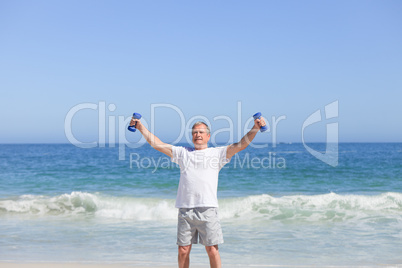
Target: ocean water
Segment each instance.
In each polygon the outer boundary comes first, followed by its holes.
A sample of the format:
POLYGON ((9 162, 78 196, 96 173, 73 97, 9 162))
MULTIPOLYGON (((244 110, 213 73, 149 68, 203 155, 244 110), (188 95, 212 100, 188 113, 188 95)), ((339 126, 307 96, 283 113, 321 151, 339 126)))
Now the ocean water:
MULTIPOLYGON (((271 266, 369 266, 402 264, 402 143, 340 143, 339 148, 339 165, 335 167, 325 164, 307 152, 302 144, 279 144, 275 147, 255 148, 250 147, 238 154, 220 173, 218 196, 225 243, 219 247, 224 267, 271 266)), ((176 235, 177 211, 174 206, 180 171, 167 157, 146 145, 126 150, 124 160, 119 160, 119 149, 110 147, 85 149, 69 144, 0 144, 0 262, 46 262, 121 263, 154 267, 165 263, 175 265, 177 257, 176 235)), ((190 262, 208 266, 208 258, 202 245, 193 245, 190 262)), ((310 144, 316 150, 325 151, 325 144, 310 144)))

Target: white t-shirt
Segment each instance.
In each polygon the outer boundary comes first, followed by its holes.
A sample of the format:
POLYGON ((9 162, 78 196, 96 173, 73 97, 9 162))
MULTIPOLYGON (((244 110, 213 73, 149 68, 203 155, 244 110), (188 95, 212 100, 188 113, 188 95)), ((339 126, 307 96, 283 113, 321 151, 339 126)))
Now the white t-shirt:
POLYGON ((180 165, 180 178, 176 201, 176 208, 214 207, 218 207, 217 192, 219 172, 224 165, 230 161, 226 156, 227 146, 212 148, 208 148, 201 150, 196 150, 193 148, 174 146, 172 148, 173 156, 171 161, 180 165))

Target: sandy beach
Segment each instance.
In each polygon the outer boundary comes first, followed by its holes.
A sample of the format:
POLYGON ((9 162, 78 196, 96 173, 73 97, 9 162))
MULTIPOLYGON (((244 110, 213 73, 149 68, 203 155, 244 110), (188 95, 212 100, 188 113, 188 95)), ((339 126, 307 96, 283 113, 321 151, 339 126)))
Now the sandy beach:
POLYGON ((68 263, 0 263, 0 267, 5 268, 58 268, 93 268, 97 267, 102 268, 110 268, 127 267, 127 265, 115 264, 88 264, 68 263))
MULTIPOLYGON (((175 268, 178 266, 173 264, 168 264, 164 265, 162 264, 158 265, 152 264, 137 264, 133 263, 111 264, 96 264, 74 263, 10 263, 0 262, 0 267, 3 268, 125 268, 129 267, 142 268, 156 267, 161 268, 175 268)), ((191 265, 191 267, 198 268, 205 268, 210 266, 195 265, 191 265)))
MULTIPOLYGON (((173 268, 178 267, 175 265, 158 265, 156 266, 149 264, 150 265, 140 264, 92 264, 72 263, 0 263, 0 268, 125 268, 129 267, 144 268, 154 267, 163 268, 173 268)), ((197 268, 201 268, 206 266, 191 266, 197 268)))
MULTIPOLYGON (((125 263, 115 264, 101 264, 69 263, 5 263, 0 262, 0 267, 3 268, 125 268, 129 267, 138 268, 148 268, 152 267, 159 268, 177 268, 177 264, 155 264, 151 263, 145 264, 125 263)), ((340 265, 342 266, 334 265, 327 265, 313 266, 323 268, 327 267, 330 268, 357 268, 355 267, 363 268, 380 267, 397 268, 401 268, 402 264, 380 264, 376 265, 340 265)), ((236 265, 235 267, 273 267, 288 268, 292 267, 303 268, 312 267, 309 265, 304 265, 262 265, 240 266, 236 265)), ((191 268, 209 268, 209 265, 201 265, 197 264, 193 265, 189 264, 191 268)), ((225 267, 231 267, 230 265, 225 267)))

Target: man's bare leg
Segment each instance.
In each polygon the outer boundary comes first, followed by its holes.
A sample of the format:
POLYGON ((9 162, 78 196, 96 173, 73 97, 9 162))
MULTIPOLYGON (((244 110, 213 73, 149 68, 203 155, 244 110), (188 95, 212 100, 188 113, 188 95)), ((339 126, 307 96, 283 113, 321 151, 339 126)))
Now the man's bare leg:
POLYGON ((179 246, 178 249, 178 262, 179 268, 189 268, 190 259, 189 257, 192 245, 187 245, 189 246, 179 246))
POLYGON ((205 247, 208 255, 209 257, 210 263, 210 267, 213 268, 221 268, 221 260, 219 252, 218 245, 213 245, 215 246, 207 246, 205 247))

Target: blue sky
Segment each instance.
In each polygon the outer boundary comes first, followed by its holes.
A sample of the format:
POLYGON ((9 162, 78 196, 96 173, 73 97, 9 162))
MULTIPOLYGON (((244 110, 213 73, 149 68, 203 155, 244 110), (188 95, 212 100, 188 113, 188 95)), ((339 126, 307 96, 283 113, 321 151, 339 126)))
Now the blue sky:
MULTIPOLYGON (((272 125, 273 118, 285 118, 277 124, 276 135, 277 141, 300 142, 303 122, 314 112, 337 100, 339 117, 314 124, 304 131, 307 141, 326 141, 326 122, 338 123, 340 142, 402 142, 402 1, 0 1, 0 8, 0 84, 1 92, 0 143, 27 143, 68 142, 65 132, 65 119, 71 109, 85 103, 95 105, 97 110, 81 109, 72 118, 71 127, 74 138, 83 142, 99 141, 99 111, 104 102, 106 109, 106 141, 110 128, 117 142, 121 134, 130 141, 136 141, 138 134, 125 133, 123 124, 119 125, 119 118, 127 118, 134 112, 140 112, 148 124, 154 123, 154 131, 163 141, 172 142, 179 136, 181 124, 186 124, 197 116, 203 116, 211 122, 213 131, 223 131, 215 136, 218 141, 229 142, 229 133, 222 130, 229 127, 229 122, 215 117, 226 116, 232 120, 235 142, 244 132, 238 129, 256 112, 260 111, 272 125), (167 104, 180 110, 185 117, 183 123, 176 110, 169 108, 167 104), (154 105, 160 106, 153 110, 154 120, 150 120, 154 105), (111 103, 116 109, 107 109, 111 103)), ((272 142, 272 132, 257 136, 258 142, 272 142)))

